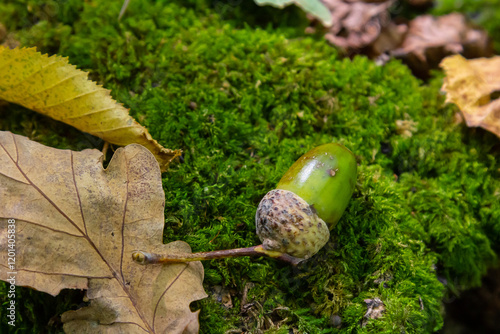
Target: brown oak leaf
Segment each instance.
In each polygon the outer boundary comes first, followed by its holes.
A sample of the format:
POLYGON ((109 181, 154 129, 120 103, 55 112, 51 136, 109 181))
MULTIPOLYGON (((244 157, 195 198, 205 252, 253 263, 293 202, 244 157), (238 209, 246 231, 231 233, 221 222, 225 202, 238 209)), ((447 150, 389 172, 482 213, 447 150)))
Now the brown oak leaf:
MULTIPOLYGON (((328 28, 322 28, 325 32, 325 38, 332 44, 344 50, 351 55, 361 53, 377 59, 377 63, 383 64, 393 58, 400 58, 411 68, 414 74, 420 77, 428 76, 429 70, 435 68, 443 58, 451 54, 460 53, 470 58, 492 55, 492 48, 491 41, 486 32, 473 26, 462 14, 454 13, 439 17, 428 15, 421 15, 408 22, 400 18, 392 19, 390 7, 395 4, 395 0, 321 0, 331 12, 333 24, 328 28)), ((311 18, 314 24, 306 29, 307 34, 316 32, 317 27, 315 19, 311 18)), ((426 0, 417 3, 424 5, 426 0)))
POLYGON ((468 60, 459 55, 456 55, 445 58, 440 65, 446 73, 442 89, 447 95, 446 102, 451 102, 457 105, 462 112, 468 126, 471 127, 481 127, 495 134, 500 138, 500 98, 494 98, 496 93, 500 91, 500 56, 489 58, 481 58, 468 60))
POLYGON ((196 333, 198 329, 198 312, 192 312, 188 306, 192 301, 207 297, 202 287, 203 268, 200 262, 185 264, 143 266, 132 261, 131 255, 134 250, 149 249, 163 253, 190 252, 190 246, 183 242, 162 243, 164 223, 164 197, 159 166, 152 154, 141 145, 133 144, 117 150, 106 170, 102 165, 102 154, 96 150, 73 151, 50 148, 9 132, 0 132, 0 279, 6 281, 14 275, 16 284, 55 295, 65 288, 86 289, 90 305, 61 315, 66 333, 196 333), (15 251, 15 264, 8 263, 8 251, 15 251), (7 243, 11 235, 15 235, 15 244, 7 243))
POLYGON ((421 76, 426 76, 429 70, 436 67, 443 58, 449 55, 459 53, 469 58, 490 55, 492 51, 490 41, 485 31, 477 29, 470 25, 462 14, 454 13, 439 17, 434 17, 430 15, 421 15, 409 22, 408 31, 399 47, 389 52, 391 55, 402 59, 411 67, 413 71, 421 76))
MULTIPOLYGON (((376 40, 384 27, 390 23, 390 16, 388 10, 395 0, 370 2, 361 0, 322 0, 325 6, 330 10, 332 18, 332 24, 326 32, 325 37, 329 42, 348 51, 358 51, 363 48, 368 46, 376 40)), ((308 28, 307 32, 313 32, 314 29, 308 28)))

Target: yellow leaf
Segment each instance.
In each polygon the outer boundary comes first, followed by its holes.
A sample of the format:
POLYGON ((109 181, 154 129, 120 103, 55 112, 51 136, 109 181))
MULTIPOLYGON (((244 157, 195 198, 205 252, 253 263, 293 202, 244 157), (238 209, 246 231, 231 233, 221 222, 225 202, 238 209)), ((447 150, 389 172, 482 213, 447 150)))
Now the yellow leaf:
POLYGON ((163 244, 164 212, 164 196, 159 167, 152 154, 141 145, 133 144, 117 150, 107 168, 103 169, 101 152, 95 149, 76 152, 51 148, 9 132, 0 132, 0 279, 7 281, 14 276, 14 284, 29 287, 55 295, 65 288, 86 289, 91 304, 78 310, 64 313, 62 317, 65 333, 198 333, 198 312, 192 312, 188 305, 193 301, 206 297, 203 287, 203 266, 198 262, 164 265, 139 265, 132 260, 131 254, 137 249, 153 249, 158 252, 177 253, 191 252, 189 245, 180 241, 163 244), (7 260, 14 253, 15 262, 7 260))
POLYGON ((462 112, 469 127, 481 127, 495 134, 500 138, 500 98, 492 100, 491 94, 500 91, 500 56, 489 58, 483 58, 468 60, 459 55, 455 55, 446 58, 441 62, 440 66, 445 70, 446 74, 442 88, 446 92, 447 96, 446 102, 451 102, 456 104, 462 112))
POLYGON ((122 146, 134 143, 142 144, 153 153, 160 165, 162 171, 166 170, 171 160, 180 155, 180 150, 168 150, 157 143, 151 136, 147 130, 138 123, 129 115, 128 110, 112 99, 108 90, 88 79, 88 73, 77 69, 64 57, 42 55, 33 48, 10 49, 0 45, 0 99, 15 103, 43 114, 101 138, 110 143, 122 146))

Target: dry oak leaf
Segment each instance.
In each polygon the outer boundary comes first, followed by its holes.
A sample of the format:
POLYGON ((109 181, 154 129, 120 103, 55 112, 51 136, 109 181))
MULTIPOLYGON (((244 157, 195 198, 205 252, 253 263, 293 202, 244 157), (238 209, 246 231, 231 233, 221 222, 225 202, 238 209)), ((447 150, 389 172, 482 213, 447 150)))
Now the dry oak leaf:
POLYGON ((468 60, 459 55, 456 55, 445 58, 440 65, 446 73, 442 89, 447 95, 446 102, 451 102, 457 105, 462 112, 469 127, 481 127, 495 134, 500 138, 500 97, 491 101, 491 94, 500 91, 500 56, 489 58, 483 58, 468 60))
POLYGON ((180 151, 166 149, 153 139, 149 132, 130 116, 127 109, 112 99, 108 90, 88 79, 88 73, 77 69, 69 63, 66 57, 41 55, 35 48, 20 48, 10 49, 0 45, 0 99, 15 103, 43 114, 101 138, 109 143, 123 146, 134 143, 141 144, 150 150, 159 162, 162 171, 166 170, 171 160, 180 155, 180 151))
POLYGON ((0 132, 0 242, 0 279, 6 281, 15 270, 15 284, 56 295, 64 288, 86 289, 90 305, 77 310, 64 313, 62 317, 65 333, 198 333, 198 313, 190 310, 189 305, 192 301, 207 297, 202 287, 203 269, 201 263, 144 266, 133 262, 131 255, 134 250, 145 249, 160 253, 191 252, 189 245, 180 241, 162 244, 164 222, 164 195, 158 163, 150 152, 140 145, 134 144, 118 149, 105 170, 102 165, 102 154, 97 150, 86 150, 79 152, 50 148, 9 132, 0 132), (8 268, 8 222, 15 219, 15 268, 8 268))
POLYGON ((430 15, 425 15, 419 16, 409 22, 408 31, 401 45, 397 48, 393 50, 389 50, 391 55, 403 59, 412 69, 415 72, 424 77, 429 70, 436 67, 443 58, 449 55, 461 53, 470 58, 475 57, 487 56, 491 55, 491 44, 486 32, 471 26, 463 14, 453 13, 439 17, 434 17, 430 15))
POLYGON ((396 0, 371 1, 357 0, 321 0, 331 13, 332 23, 324 37, 331 43, 348 51, 358 51, 363 48, 368 46, 375 41, 381 32, 390 22, 390 15, 388 9, 396 0))

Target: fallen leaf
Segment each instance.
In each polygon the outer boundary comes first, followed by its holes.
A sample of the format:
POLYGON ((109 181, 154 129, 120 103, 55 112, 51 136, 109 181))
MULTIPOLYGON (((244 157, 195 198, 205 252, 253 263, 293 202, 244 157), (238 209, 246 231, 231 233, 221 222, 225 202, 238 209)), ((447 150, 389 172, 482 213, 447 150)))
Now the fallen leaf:
MULTIPOLYGON (((455 13, 439 17, 428 15, 419 16, 409 22, 391 18, 390 8, 396 0, 321 0, 331 13, 333 23, 325 32, 325 38, 332 44, 342 49, 350 55, 361 53, 376 59, 377 63, 381 65, 393 58, 400 58, 411 68, 414 74, 420 77, 427 77, 430 69, 436 68, 440 61, 446 56, 456 53, 461 53, 470 58, 492 55, 492 47, 491 42, 486 32, 471 25, 462 14, 455 13)), ((312 19, 312 25, 306 28, 306 33, 314 33, 318 30, 315 25, 316 21, 312 19)), ((426 5, 428 0, 414 0, 415 5, 426 5)))
POLYGON ((401 45, 390 52, 392 56, 403 59, 412 69, 415 72, 425 76, 431 68, 435 68, 444 57, 453 54, 461 53, 468 57, 474 57, 487 56, 491 54, 491 45, 488 37, 485 31, 475 28, 470 25, 462 14, 454 13, 439 17, 434 17, 430 15, 425 15, 419 16, 411 21, 408 26, 408 31, 401 45))
POLYGON ((20 48, 10 49, 0 45, 0 99, 15 103, 43 114, 101 138, 110 143, 122 146, 134 143, 141 144, 150 150, 159 162, 162 171, 166 170, 171 160, 180 155, 180 151, 167 149, 158 144, 151 136, 147 130, 138 123, 129 115, 128 110, 111 98, 110 91, 88 79, 88 73, 77 69, 74 65, 69 64, 67 59, 59 56, 51 56, 43 55, 34 48, 20 48))
POLYGON ((371 2, 356 0, 321 0, 331 13, 332 23, 324 37, 331 43, 349 52, 354 51, 356 52, 374 42, 377 38, 382 30, 390 21, 390 16, 388 9, 394 2, 394 0, 371 2))
POLYGON ((500 92, 500 56, 467 60, 459 55, 456 55, 445 58, 440 65, 444 70, 446 74, 442 88, 447 94, 446 102, 451 102, 457 105, 462 112, 466 122, 469 127, 481 127, 495 134, 500 138, 500 98, 492 99, 492 94, 500 92))
POLYGON ((158 253, 173 252, 191 252, 188 244, 178 241, 166 245, 162 243, 164 223, 164 196, 159 167, 152 154, 141 145, 133 144, 117 150, 106 170, 102 165, 102 154, 97 150, 86 150, 79 152, 50 148, 9 132, 0 132, 0 248, 0 279, 5 281, 14 275, 16 285, 28 287, 54 295, 66 288, 86 289, 90 305, 77 310, 64 313, 62 319, 66 333, 198 333, 198 312, 192 312, 188 306, 192 301, 207 297, 202 287, 203 268, 200 262, 184 264, 142 266, 132 260, 131 255, 134 250, 151 249, 158 253), (8 268, 8 237, 12 219, 15 220, 15 264, 8 268))
POLYGON ((278 8, 283 8, 288 5, 295 4, 303 9, 307 13, 313 16, 322 22, 325 27, 331 26, 333 22, 333 19, 329 11, 322 2, 321 0, 253 0, 259 5, 271 5, 278 8))

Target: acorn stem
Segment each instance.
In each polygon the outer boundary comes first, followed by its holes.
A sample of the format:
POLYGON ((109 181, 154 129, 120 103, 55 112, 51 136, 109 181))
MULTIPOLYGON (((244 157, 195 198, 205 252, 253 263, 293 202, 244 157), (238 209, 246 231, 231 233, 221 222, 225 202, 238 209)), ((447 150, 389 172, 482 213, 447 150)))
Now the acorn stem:
POLYGON ((137 251, 132 254, 133 261, 143 265, 148 264, 175 263, 218 259, 245 256, 266 256, 278 259, 282 261, 286 262, 295 266, 304 259, 297 258, 281 252, 265 250, 261 245, 244 248, 240 248, 207 252, 191 253, 182 253, 160 254, 152 253, 141 251, 137 251))

